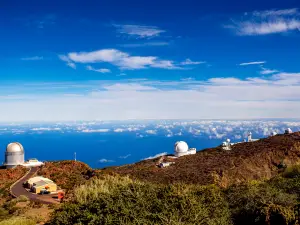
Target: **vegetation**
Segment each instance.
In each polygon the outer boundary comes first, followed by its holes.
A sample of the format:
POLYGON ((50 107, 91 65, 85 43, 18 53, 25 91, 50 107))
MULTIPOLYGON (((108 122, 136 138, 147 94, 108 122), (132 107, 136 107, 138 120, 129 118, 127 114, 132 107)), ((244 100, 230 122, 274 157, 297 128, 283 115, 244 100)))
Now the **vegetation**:
POLYGON ((231 224, 229 208, 220 189, 215 186, 202 187, 200 186, 177 184, 178 185, 158 185, 131 180, 127 177, 111 176, 106 176, 101 179, 93 180, 88 184, 78 187, 75 191, 74 199, 71 203, 66 203, 62 208, 57 210, 49 224, 149 224, 222 224, 226 225, 231 224))
POLYGON ((25 218, 19 217, 13 217, 15 218, 11 218, 6 220, 0 221, 0 225, 36 225, 36 222, 33 220, 25 218))
POLYGON ((214 185, 205 186, 184 184, 162 185, 134 180, 127 177, 115 176, 106 175, 97 179, 93 179, 87 184, 79 186, 75 189, 72 201, 66 203, 60 208, 55 211, 49 224, 53 225, 60 224, 168 224, 172 225, 183 224, 226 224, 244 225, 257 224, 261 225, 265 224, 270 225, 295 225, 300 223, 300 166, 289 167, 281 174, 270 180, 262 181, 253 181, 241 184, 232 185, 227 188, 221 188, 214 185))
POLYGON ((91 168, 86 164, 81 162, 75 161, 71 161, 64 160, 66 161, 49 162, 45 163, 45 164, 39 172, 38 174, 42 176, 44 176, 54 181, 59 186, 67 191, 72 189, 77 185, 83 184, 89 177, 88 176, 91 172, 91 168))
POLYGON ((0 169, 0 203, 2 199, 3 200, 6 200, 9 196, 9 189, 12 184, 16 181, 23 176, 24 176, 27 171, 27 169, 23 167, 19 166, 18 167, 11 169, 0 169))
MULTIPOLYGON (((49 208, 39 203, 29 202, 23 195, 15 199, 7 198, 0 209, 0 224, 29 224, 48 221, 47 225, 70 224, 156 224, 179 225, 187 224, 224 225, 300 225, 300 165, 296 164, 300 162, 300 133, 295 133, 291 135, 279 135, 251 143, 235 144, 232 151, 223 151, 219 148, 205 150, 193 156, 188 156, 177 159, 175 165, 162 169, 156 167, 157 159, 148 160, 131 165, 110 168, 94 172, 84 163, 71 161, 49 162, 38 173, 53 180, 68 192, 62 204, 49 208), (43 213, 37 214, 43 209, 43 213), (49 220, 50 212, 53 212, 49 220)), ((7 194, 10 186, 23 173, 19 168, 19 174, 15 175, 10 172, 0 173, 0 178, 5 180, 4 184, 0 183, 0 195, 7 194)))
MULTIPOLYGON (((135 164, 128 165, 102 170, 101 173, 110 175, 114 173, 124 176, 128 175, 132 178, 154 183, 163 184, 167 184, 181 182, 188 184, 207 185, 212 183, 225 188, 234 184, 247 182, 253 180, 263 180, 270 179, 276 176, 279 170, 284 170, 286 166, 294 165, 300 162, 300 132, 287 135, 278 135, 253 142, 246 142, 233 145, 231 151, 225 151, 220 147, 203 150, 192 156, 186 156, 176 159, 175 164, 167 168, 161 169, 156 166, 159 159, 144 160, 135 164)), ((169 162, 171 159, 167 159, 169 162)))

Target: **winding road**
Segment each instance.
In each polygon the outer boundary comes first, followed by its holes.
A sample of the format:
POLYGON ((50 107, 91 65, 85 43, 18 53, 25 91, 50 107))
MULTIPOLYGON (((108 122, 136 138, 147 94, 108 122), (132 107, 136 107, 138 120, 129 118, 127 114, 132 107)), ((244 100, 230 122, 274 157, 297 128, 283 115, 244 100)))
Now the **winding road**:
POLYGON ((39 202, 44 204, 48 204, 59 203, 50 196, 40 196, 27 191, 23 186, 23 183, 32 177, 36 174, 39 168, 37 167, 32 167, 28 173, 26 174, 15 183, 11 186, 10 190, 11 194, 15 197, 19 197, 20 195, 24 195, 28 197, 31 201, 39 202))

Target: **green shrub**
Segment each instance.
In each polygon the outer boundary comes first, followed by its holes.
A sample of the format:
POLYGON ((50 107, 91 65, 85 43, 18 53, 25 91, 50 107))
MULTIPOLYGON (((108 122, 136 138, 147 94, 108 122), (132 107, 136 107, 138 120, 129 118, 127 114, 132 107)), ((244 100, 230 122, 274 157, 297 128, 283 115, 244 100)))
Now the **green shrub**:
POLYGON ((266 183, 252 182, 253 183, 231 186, 226 192, 234 223, 239 224, 295 224, 297 220, 297 213, 296 208, 298 203, 296 195, 287 193, 272 186, 266 183))
POLYGON ((3 208, 0 208, 0 221, 7 218, 9 215, 9 211, 3 208))
POLYGON ((20 195, 17 199, 17 202, 25 202, 29 201, 29 198, 28 197, 24 195, 20 195))
POLYGON ((300 165, 296 165, 288 167, 284 170, 284 171, 282 175, 283 177, 288 178, 300 178, 300 165))
POLYGON ((229 208, 220 189, 214 186, 209 186, 205 187, 179 184, 175 185, 156 185, 132 180, 127 177, 116 177, 109 176, 92 181, 89 184, 78 187, 75 191, 75 198, 73 202, 64 204, 63 207, 55 211, 49 224, 149 224, 170 224, 174 225, 185 224, 215 224, 226 225, 231 224, 229 208))
POLYGON ((267 182, 270 185, 287 193, 294 194, 295 194, 299 197, 297 198, 300 199, 300 177, 298 178, 284 178, 279 176, 279 177, 274 178, 267 182))
POLYGON ((14 212, 16 207, 15 207, 18 201, 16 200, 18 199, 13 199, 9 201, 8 201, 3 204, 4 209, 8 210, 11 214, 12 213, 14 212))
POLYGON ((0 224, 1 225, 36 225, 36 222, 32 220, 20 217, 12 217, 12 218, 5 220, 1 221, 0 224))

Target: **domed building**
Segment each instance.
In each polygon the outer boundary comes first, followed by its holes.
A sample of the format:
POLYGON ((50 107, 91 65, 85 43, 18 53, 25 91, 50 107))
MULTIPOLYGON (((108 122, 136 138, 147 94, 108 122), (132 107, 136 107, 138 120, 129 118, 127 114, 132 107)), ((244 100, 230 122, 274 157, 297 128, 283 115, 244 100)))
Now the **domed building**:
POLYGON ((292 128, 288 128, 285 130, 285 134, 290 134, 294 132, 290 129, 292 128))
POLYGON ((177 143, 176 141, 174 148, 174 152, 176 157, 180 157, 186 155, 196 154, 196 149, 194 148, 189 149, 189 148, 186 142, 182 141, 178 141, 177 143))
POLYGON ((24 163, 24 150, 23 146, 19 143, 17 142, 12 143, 8 144, 6 149, 5 156, 5 161, 4 166, 5 164, 6 168, 12 168, 16 167, 16 166, 24 163))

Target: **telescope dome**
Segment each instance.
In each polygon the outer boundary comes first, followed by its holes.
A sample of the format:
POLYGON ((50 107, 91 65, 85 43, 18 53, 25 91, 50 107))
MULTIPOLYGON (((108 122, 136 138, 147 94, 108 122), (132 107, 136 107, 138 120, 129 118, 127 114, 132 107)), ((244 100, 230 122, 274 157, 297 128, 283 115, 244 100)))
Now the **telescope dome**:
POLYGON ((12 143, 11 143, 7 145, 6 152, 24 152, 24 148, 23 147, 20 143, 16 142, 12 143))
POLYGON ((189 149, 187 143, 183 141, 179 141, 175 143, 175 152, 180 153, 187 152, 189 149))

